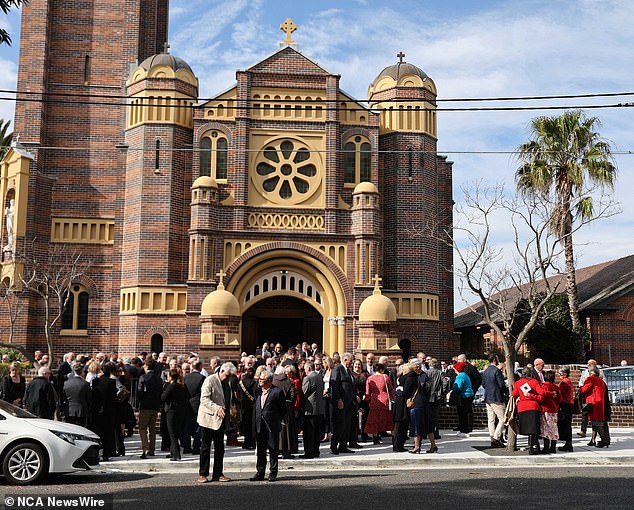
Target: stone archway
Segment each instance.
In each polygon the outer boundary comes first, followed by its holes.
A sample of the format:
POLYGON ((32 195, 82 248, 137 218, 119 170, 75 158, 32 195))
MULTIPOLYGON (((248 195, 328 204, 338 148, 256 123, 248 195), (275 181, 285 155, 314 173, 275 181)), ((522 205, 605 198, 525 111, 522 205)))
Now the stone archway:
MULTIPOLYGON (((263 245, 245 253, 230 265, 227 269, 229 280, 226 287, 238 300, 243 314, 251 307, 263 300, 278 296, 285 296, 298 299, 317 310, 323 318, 322 334, 324 351, 329 353, 336 351, 345 352, 346 329, 346 305, 345 291, 340 283, 342 274, 337 275, 327 260, 321 260, 321 254, 309 247, 302 249, 281 249, 276 246, 263 245), (294 286, 290 283, 294 277, 294 286), (282 284, 284 275, 286 283, 282 284)), ((295 248, 303 246, 292 242, 295 248)))

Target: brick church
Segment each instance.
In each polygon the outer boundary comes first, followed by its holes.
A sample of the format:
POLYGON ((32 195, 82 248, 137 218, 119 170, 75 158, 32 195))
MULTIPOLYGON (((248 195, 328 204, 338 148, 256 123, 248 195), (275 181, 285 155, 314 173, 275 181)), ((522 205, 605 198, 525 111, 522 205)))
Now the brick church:
MULTIPOLYGON (((248 69, 237 71, 235 85, 211 98, 198 98, 199 80, 213 80, 214 76, 200 76, 183 60, 167 51, 168 0, 111 2, 32 0, 23 7, 14 144, 0 164, 2 247, 1 278, 4 288, 19 289, 29 264, 19 256, 28 247, 41 259, 54 251, 81 254, 90 266, 72 282, 67 309, 52 331, 57 355, 72 349, 78 352, 111 351, 128 354, 144 351, 197 352, 235 358, 268 340, 293 345, 304 340, 318 343, 325 352, 377 352, 394 356, 422 351, 444 357, 458 352, 453 335, 452 249, 419 235, 423 224, 439 218, 451 229, 452 164, 437 153, 436 87, 432 79, 400 53, 394 64, 378 72, 362 102, 339 89, 340 75, 330 73, 296 48, 293 21, 282 22, 284 42, 270 45, 272 53, 248 69)), ((42 300, 32 292, 18 293, 24 305, 15 325, 13 340, 30 350, 45 349, 42 300)), ((0 323, 4 341, 9 322, 3 308, 0 323)))

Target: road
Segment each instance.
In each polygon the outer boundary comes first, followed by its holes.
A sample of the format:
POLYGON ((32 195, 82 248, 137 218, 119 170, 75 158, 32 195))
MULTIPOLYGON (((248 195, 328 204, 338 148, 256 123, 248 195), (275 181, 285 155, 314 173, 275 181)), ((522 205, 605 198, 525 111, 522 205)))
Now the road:
POLYGON ((634 508, 634 468, 615 467, 565 468, 533 470, 505 467, 497 469, 444 469, 307 472, 283 472, 276 483, 247 481, 249 474, 227 474, 236 477, 231 483, 198 484, 191 473, 158 474, 95 472, 54 477, 41 486, 16 488, 1 482, 3 495, 37 494, 56 495, 114 495, 114 509, 162 510, 218 508, 225 509, 295 509, 309 503, 309 507, 335 509, 399 508, 467 509, 515 508, 540 504, 555 505, 557 510, 578 508, 629 509, 634 508))

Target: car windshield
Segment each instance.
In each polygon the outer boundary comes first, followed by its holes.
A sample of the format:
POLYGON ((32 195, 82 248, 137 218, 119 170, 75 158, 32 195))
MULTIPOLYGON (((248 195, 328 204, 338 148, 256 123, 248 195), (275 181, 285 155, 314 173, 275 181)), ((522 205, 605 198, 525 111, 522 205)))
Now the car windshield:
POLYGON ((14 417, 21 418, 38 418, 38 417, 28 412, 5 401, 0 400, 0 410, 14 417))

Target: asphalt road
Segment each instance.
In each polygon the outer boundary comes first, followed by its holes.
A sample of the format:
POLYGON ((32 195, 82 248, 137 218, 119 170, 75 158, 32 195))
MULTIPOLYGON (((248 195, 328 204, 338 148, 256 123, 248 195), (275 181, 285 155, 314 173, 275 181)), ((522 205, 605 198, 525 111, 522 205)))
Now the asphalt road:
POLYGON ((114 495, 114 509, 138 510, 251 509, 264 510, 270 508, 281 510, 302 508, 333 509, 406 509, 410 508, 449 509, 534 508, 535 504, 553 505, 558 510, 579 508, 634 509, 634 467, 592 467, 531 470, 505 467, 496 469, 375 470, 371 471, 283 472, 275 483, 247 481, 249 474, 225 473, 235 478, 233 482, 197 484, 192 473, 160 474, 124 473, 82 473, 51 478, 44 485, 15 488, 0 479, 0 491, 6 496, 42 494, 51 495, 114 495))

